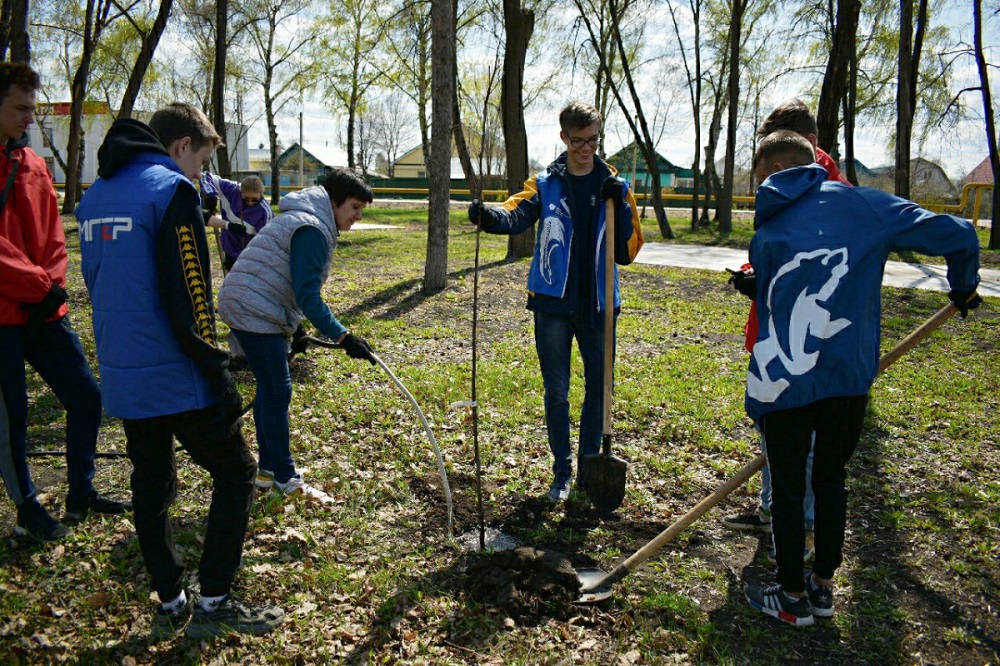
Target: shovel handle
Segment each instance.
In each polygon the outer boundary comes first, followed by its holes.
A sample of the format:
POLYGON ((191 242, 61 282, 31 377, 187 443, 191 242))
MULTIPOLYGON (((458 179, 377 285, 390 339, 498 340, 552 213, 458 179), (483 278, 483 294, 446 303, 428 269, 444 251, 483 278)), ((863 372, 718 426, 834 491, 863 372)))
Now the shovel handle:
POLYGON ((610 436, 612 432, 612 413, 614 334, 614 243, 615 207, 612 200, 608 199, 605 203, 606 208, 605 277, 604 293, 605 299, 604 344, 603 426, 604 442, 604 452, 607 456, 610 452, 610 436))
MULTIPOLYGON (((614 569, 589 588, 591 590, 603 587, 619 581, 642 564, 680 533, 745 482, 766 464, 766 454, 761 454, 742 468, 731 478, 614 569)), ((881 357, 878 370, 879 374, 925 338, 932 332, 959 311, 954 304, 949 303, 933 315, 888 352, 881 357)))

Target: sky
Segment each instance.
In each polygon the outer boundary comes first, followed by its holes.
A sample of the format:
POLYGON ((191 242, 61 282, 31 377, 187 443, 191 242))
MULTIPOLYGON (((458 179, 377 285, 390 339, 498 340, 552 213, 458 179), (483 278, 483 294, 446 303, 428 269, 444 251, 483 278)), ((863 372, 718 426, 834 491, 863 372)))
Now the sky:
MULTIPOLYGON (((911 149, 913 157, 923 157, 941 165, 955 183, 979 164, 987 156, 987 145, 982 117, 981 93, 972 92, 962 95, 970 116, 956 127, 934 131, 925 145, 919 145, 915 136, 911 149)), ((307 99, 301 109, 296 108, 290 116, 279 118, 279 133, 285 146, 299 140, 298 110, 302 110, 304 143, 341 145, 346 117, 335 119, 320 101, 307 99)), ((576 94, 582 100, 591 95, 575 82, 569 82, 565 98, 526 112, 530 158, 545 165, 564 148, 559 140, 558 109, 576 94)), ((855 138, 856 157, 869 168, 893 163, 890 141, 894 126, 867 126, 857 127, 855 138)), ((693 156, 694 133, 691 121, 682 117, 672 126, 658 146, 659 153, 677 165, 690 165, 693 156)), ((957 40, 972 43, 972 17, 966 6, 951 1, 941 15, 957 40)), ((978 85, 978 75, 971 57, 957 61, 953 74, 956 89, 978 85)), ((612 154, 632 139, 610 118, 605 144, 606 154, 612 154)), ((986 29, 988 62, 1000 63, 1000 30, 986 29)), ((251 147, 266 140, 265 126, 260 122, 250 129, 251 147)), ((799 96, 803 93, 788 84, 774 96, 777 101, 799 96)), ((994 70, 991 83, 994 100, 1000 100, 1000 75, 994 70)), ((681 102, 677 107, 681 116, 685 109, 690 116, 690 106, 681 102)))

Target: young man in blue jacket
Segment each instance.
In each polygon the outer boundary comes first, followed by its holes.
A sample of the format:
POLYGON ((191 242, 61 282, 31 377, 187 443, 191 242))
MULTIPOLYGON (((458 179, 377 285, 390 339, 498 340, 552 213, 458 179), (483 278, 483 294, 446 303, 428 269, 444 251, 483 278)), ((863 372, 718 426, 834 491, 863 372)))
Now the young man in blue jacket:
POLYGON ((258 634, 272 630, 284 617, 281 608, 248 606, 232 597, 231 586, 240 562, 251 506, 256 465, 241 432, 242 402, 228 371, 229 355, 217 347, 207 240, 198 191, 194 185, 204 163, 222 141, 207 118, 196 107, 176 102, 155 112, 148 126, 134 119, 116 120, 98 151, 99 177, 78 206, 83 275, 93 304, 93 323, 106 412, 122 419, 133 469, 131 479, 136 530, 143 558, 161 603, 154 616, 153 637, 158 640, 177 633, 187 624, 187 636, 201 640, 229 631, 258 634), (173 441, 175 437, 195 462, 211 474, 213 487, 199 572, 201 596, 197 603, 184 586, 184 566, 174 547, 169 508, 177 493, 177 472, 173 441))
POLYGON ((580 420, 577 483, 583 478, 580 466, 585 456, 599 453, 602 430, 604 366, 604 308, 613 307, 616 321, 621 302, 617 270, 614 281, 614 293, 609 304, 605 291, 605 201, 612 200, 615 207, 615 262, 620 265, 630 264, 644 243, 635 200, 626 182, 617 177, 617 172, 597 155, 602 125, 602 115, 591 105, 573 102, 560 111, 560 138, 568 148, 545 171, 525 182, 523 191, 507 199, 499 208, 486 208, 476 199, 469 207, 469 220, 491 234, 517 235, 539 222, 534 252, 528 278, 528 309, 534 312, 536 348, 543 376, 545 416, 555 476, 547 497, 552 501, 567 499, 572 479, 569 407, 570 358, 573 339, 577 340, 584 366, 585 394, 580 420))
POLYGON ((761 328, 750 359, 745 403, 748 415, 762 427, 768 446, 768 463, 772 479, 772 525, 778 570, 776 586, 747 586, 746 597, 754 608, 797 626, 812 625, 815 617, 833 616, 832 576, 841 563, 846 515, 845 465, 859 442, 871 385, 877 373, 879 360, 882 271, 889 252, 907 250, 946 257, 951 299, 964 315, 981 303, 975 293, 979 280, 979 243, 974 227, 961 218, 929 212, 908 201, 871 188, 853 188, 828 180, 827 170, 816 164, 811 144, 797 133, 780 130, 763 139, 753 160, 757 182, 755 229, 749 255, 757 279, 757 310, 761 328), (815 496, 815 562, 810 576, 803 576, 803 505, 806 459, 815 432, 812 486, 815 496))

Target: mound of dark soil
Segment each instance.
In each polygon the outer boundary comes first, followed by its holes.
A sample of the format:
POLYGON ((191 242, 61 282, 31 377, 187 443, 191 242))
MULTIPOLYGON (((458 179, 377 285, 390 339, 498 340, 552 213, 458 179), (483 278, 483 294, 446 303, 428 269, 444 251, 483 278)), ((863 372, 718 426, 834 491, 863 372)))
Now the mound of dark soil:
POLYGON ((579 583, 575 570, 566 556, 556 551, 539 550, 529 547, 521 547, 513 550, 470 556, 466 572, 465 588, 474 599, 487 605, 501 608, 519 625, 534 626, 544 617, 565 619, 577 613, 573 603, 579 596, 579 583))

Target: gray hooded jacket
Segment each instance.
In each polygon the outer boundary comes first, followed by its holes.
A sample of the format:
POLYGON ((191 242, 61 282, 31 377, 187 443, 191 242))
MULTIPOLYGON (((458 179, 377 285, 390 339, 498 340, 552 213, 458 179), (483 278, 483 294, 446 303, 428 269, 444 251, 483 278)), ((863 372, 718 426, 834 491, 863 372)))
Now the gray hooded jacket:
POLYGON ((323 282, 328 277, 332 258, 339 232, 336 228, 333 208, 328 193, 323 187, 315 186, 285 196, 279 203, 280 213, 256 235, 241 255, 225 279, 218 296, 218 315, 232 328, 258 334, 292 334, 304 317, 296 303, 291 274, 291 243, 293 234, 302 226, 309 225, 319 229, 327 240, 328 251, 323 274, 323 282))

